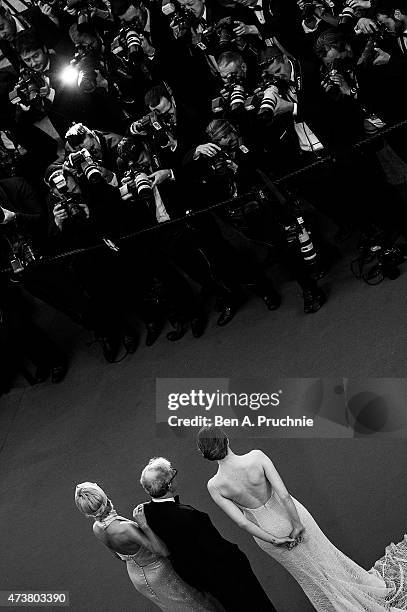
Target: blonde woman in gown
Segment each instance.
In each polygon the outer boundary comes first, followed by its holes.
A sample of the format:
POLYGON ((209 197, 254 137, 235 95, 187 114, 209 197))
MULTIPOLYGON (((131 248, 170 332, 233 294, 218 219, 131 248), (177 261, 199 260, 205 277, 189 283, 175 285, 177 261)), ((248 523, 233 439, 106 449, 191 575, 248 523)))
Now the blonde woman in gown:
POLYGON ((374 567, 368 571, 359 566, 334 546, 324 534, 306 508, 290 495, 271 460, 261 450, 254 450, 245 455, 235 455, 229 446, 228 440, 222 429, 210 426, 202 428, 198 435, 198 448, 206 459, 218 462, 218 472, 208 483, 208 490, 213 500, 237 525, 252 535, 260 548, 279 563, 294 577, 318 612, 394 612, 407 609, 407 585, 403 585, 407 564, 407 537, 399 544, 389 546, 383 558, 376 562, 374 567))
POLYGON ((104 491, 95 483, 86 482, 77 485, 75 492, 75 501, 78 508, 85 515, 94 519, 93 530, 95 536, 117 557, 126 563, 128 575, 137 591, 163 611, 168 612, 224 612, 224 608, 214 599, 198 591, 183 581, 175 572, 168 558, 169 554, 167 547, 148 526, 143 513, 142 506, 136 517, 136 522, 118 515, 104 491))

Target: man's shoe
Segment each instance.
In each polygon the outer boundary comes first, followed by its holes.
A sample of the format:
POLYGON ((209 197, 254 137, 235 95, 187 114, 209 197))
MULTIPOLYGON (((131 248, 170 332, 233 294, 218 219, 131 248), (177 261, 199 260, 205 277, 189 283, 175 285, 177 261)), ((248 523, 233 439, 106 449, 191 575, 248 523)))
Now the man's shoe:
POLYGON ((123 343, 127 353, 131 354, 135 353, 139 343, 139 339, 134 333, 130 334, 131 333, 126 333, 123 337, 123 343))
POLYGON ((234 317, 239 307, 236 303, 231 302, 223 305, 220 316, 217 321, 217 326, 224 326, 228 324, 234 317))
POLYGON ((303 292, 304 302, 304 313, 315 313, 323 306, 327 299, 324 293, 320 288, 315 291, 309 290, 303 292))
POLYGON ((66 375, 68 368, 67 363, 65 362, 61 362, 57 364, 54 364, 51 368, 51 379, 52 383, 58 383, 62 381, 66 375))
POLYGON ((146 326, 147 332, 145 341, 145 345, 149 347, 153 345, 156 342, 160 335, 162 331, 163 327, 163 325, 158 323, 148 323, 146 326))
POLYGON ((279 308, 281 304, 281 296, 276 292, 270 292, 269 294, 260 296, 263 301, 265 304, 268 310, 273 311, 279 308))
POLYGON ((103 355, 107 362, 111 363, 115 363, 121 348, 122 344, 122 340, 120 336, 113 336, 97 336, 97 339, 101 345, 102 349, 103 355))
POLYGON ((198 338, 202 336, 205 330, 206 326, 206 318, 203 316, 197 316, 191 320, 191 328, 193 337, 198 338))
POLYGON ((172 331, 168 332, 166 336, 168 340, 172 341, 176 341, 180 339, 185 335, 188 330, 188 326, 186 323, 178 322, 174 324, 175 329, 172 331))

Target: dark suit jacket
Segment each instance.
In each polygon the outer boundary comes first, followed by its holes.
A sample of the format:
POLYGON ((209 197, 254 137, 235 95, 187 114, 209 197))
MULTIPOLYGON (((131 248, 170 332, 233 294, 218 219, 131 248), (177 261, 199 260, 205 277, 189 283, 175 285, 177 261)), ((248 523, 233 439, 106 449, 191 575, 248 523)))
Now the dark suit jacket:
POLYGON ((151 502, 144 505, 147 522, 153 530, 167 545, 171 555, 170 559, 176 572, 187 582, 196 588, 211 593, 223 604, 227 612, 270 611, 275 610, 253 573, 246 557, 237 546, 224 539, 214 526, 207 515, 188 505, 179 504, 177 497, 175 503, 170 501, 161 503, 151 502))
POLYGON ((16 222, 9 224, 0 225, 1 231, 7 232, 12 231, 15 224, 22 233, 33 239, 37 242, 46 234, 46 213, 37 194, 24 178, 18 177, 14 177, 0 180, 0 206, 16 213, 16 222))

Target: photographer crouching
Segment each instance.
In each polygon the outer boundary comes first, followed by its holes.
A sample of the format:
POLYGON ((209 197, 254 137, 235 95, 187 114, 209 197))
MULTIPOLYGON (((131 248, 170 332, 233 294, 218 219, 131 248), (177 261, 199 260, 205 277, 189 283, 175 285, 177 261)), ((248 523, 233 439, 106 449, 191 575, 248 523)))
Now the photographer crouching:
MULTIPOLYGON (((303 290, 304 313, 313 313, 318 311, 326 301, 326 297, 312 276, 316 269, 317 256, 310 237, 310 232, 305 225, 302 211, 297 210, 294 203, 274 189, 264 166, 264 160, 257 150, 246 142, 237 129, 225 120, 213 120, 207 128, 208 142, 199 146, 186 157, 185 161, 200 183, 198 191, 206 201, 212 202, 229 200, 229 204, 217 213, 227 225, 232 225, 238 233, 246 237, 252 245, 261 244, 273 253, 288 268, 303 290), (271 201, 276 192, 280 202, 279 206, 271 201)), ((281 299, 270 280, 259 266, 253 265, 253 257, 249 258, 242 257, 241 267, 248 270, 255 293, 263 300, 269 311, 279 307, 281 299)))

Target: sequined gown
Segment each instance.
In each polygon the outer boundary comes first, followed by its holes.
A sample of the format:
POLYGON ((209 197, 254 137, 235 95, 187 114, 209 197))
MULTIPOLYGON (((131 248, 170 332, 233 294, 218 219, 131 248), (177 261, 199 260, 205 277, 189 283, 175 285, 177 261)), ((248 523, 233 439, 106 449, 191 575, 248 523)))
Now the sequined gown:
MULTIPOLYGON (((205 594, 201 593, 183 581, 175 572, 169 560, 156 554, 141 546, 138 552, 132 555, 116 553, 122 560, 126 562, 128 574, 136 590, 162 610, 166 612, 224 612, 224 608, 215 600, 205 594)), ((105 529, 115 520, 127 521, 129 520, 115 514, 101 521, 97 521, 97 525, 105 529)))
MULTIPOLYGON (((303 505, 293 498, 294 503, 305 530, 303 542, 290 550, 284 547, 278 547, 255 537, 258 546, 277 561, 294 577, 318 612, 394 612, 407 609, 407 586, 402 585, 407 574, 407 537, 399 544, 389 546, 383 558, 376 562, 374 566, 369 572, 359 566, 334 546, 323 533, 311 515, 303 505)), ((292 527, 287 512, 276 493, 272 492, 270 499, 264 505, 254 509, 245 508, 235 502, 248 519, 266 531, 278 537, 286 537, 291 533, 292 527)))

